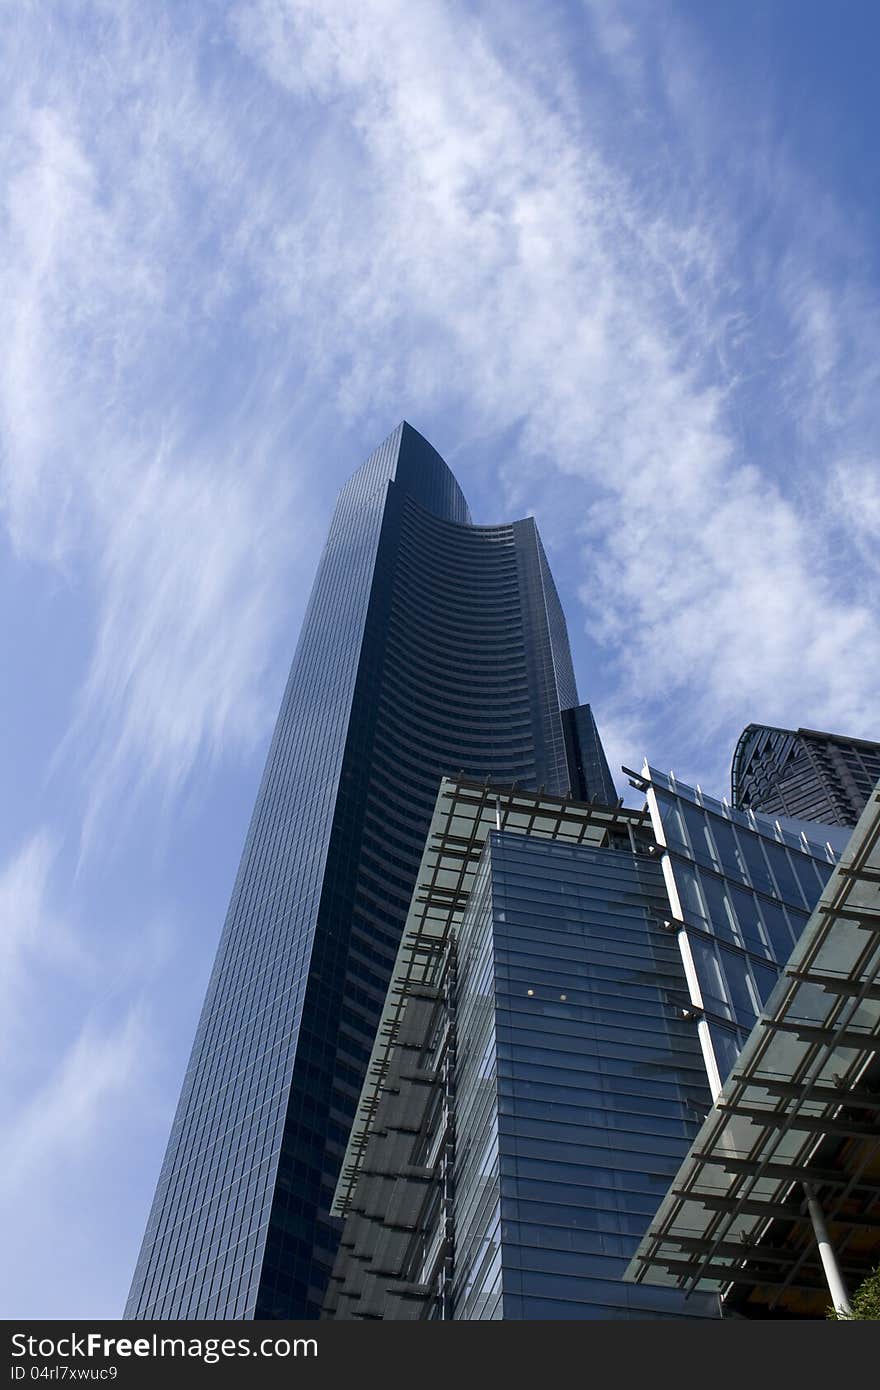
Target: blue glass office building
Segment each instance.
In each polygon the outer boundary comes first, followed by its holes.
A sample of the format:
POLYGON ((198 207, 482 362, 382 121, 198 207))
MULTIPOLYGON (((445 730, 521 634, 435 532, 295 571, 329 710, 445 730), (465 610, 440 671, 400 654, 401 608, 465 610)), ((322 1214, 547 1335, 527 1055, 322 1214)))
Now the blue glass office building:
MULTIPOLYGON (((462 1214, 454 1295, 457 1318, 556 1319, 707 1316, 716 1312, 714 1302, 628 1286, 621 1279, 634 1245, 680 1162, 683 1141, 695 1133, 708 1099, 699 1050, 677 1007, 685 981, 673 946, 654 925, 666 906, 660 865, 640 855, 550 843, 531 836, 491 833, 482 875, 463 925, 458 951, 459 1037, 473 1014, 487 1032, 498 1103, 481 1128, 465 1126, 458 1139, 456 1202, 462 1214), (482 971, 492 980, 494 1011, 482 1011, 482 971), (498 1167, 490 1202, 481 1179, 492 1162, 498 1167)), ((459 1106, 467 1103, 488 1054, 474 1047, 458 1078, 459 1106)))
POLYGON ((676 1290, 632 1287, 621 1276, 711 1101, 698 1039, 689 1016, 687 981, 676 942, 662 927, 669 910, 662 869, 646 812, 443 782, 335 1201, 347 1219, 324 1310, 332 1318, 487 1320, 717 1317, 716 1299, 684 1299, 676 1290))
POLYGON ((648 798, 640 812, 446 780, 442 786, 333 1204, 346 1223, 324 1307, 328 1318, 464 1320, 718 1316, 718 1302, 626 1282, 623 1274, 651 1217, 776 983, 829 877, 846 830, 810 823, 808 830, 730 807, 646 765, 631 780, 648 798))
POLYGON ((712 1093, 716 1097, 802 932, 850 832, 843 828, 810 822, 783 821, 733 808, 646 765, 635 784, 645 791, 658 845, 663 848, 663 871, 671 909, 666 927, 677 936, 712 1093))
POLYGON ((351 478, 338 499, 276 726, 125 1313, 140 1318, 296 1318, 318 1316, 340 1229, 329 1209, 441 777, 451 772, 565 793, 572 759, 591 796, 608 798, 614 787, 602 780, 596 745, 578 749, 579 729, 589 733, 592 718, 561 719, 578 702, 564 618, 534 520, 475 527, 455 478, 435 450, 404 422, 351 478))

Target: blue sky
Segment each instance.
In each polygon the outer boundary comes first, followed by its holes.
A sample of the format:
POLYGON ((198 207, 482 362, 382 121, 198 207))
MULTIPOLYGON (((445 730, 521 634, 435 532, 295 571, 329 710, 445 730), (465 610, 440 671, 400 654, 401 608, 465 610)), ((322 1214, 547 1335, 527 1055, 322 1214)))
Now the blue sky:
POLYGON ((880 737, 876 706, 880 548, 876 54, 880 11, 872 0, 692 0, 405 4, 402 0, 250 0, 201 4, 6 0, 0 393, 0 615, 3 627, 0 838, 1 1222, 6 1248, 0 1298, 3 1316, 117 1316, 122 1308, 302 611, 338 486, 403 416, 447 457, 482 523, 536 514, 569 620, 581 697, 593 701, 614 768, 643 757, 723 794, 734 738, 751 719, 880 737))

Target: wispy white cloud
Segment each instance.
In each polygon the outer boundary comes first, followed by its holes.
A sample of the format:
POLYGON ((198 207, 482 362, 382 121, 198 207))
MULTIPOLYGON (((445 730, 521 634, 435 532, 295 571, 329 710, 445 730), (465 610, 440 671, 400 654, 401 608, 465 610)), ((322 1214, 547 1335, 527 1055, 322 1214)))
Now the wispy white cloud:
MULTIPOLYGON (((54 1063, 15 1106, 5 1103, 0 1155, 0 1208, 6 1256, 0 1276, 0 1300, 6 1316, 19 1318, 120 1316, 126 1281, 135 1259, 141 1212, 132 1220, 131 1206, 139 1207, 138 1192, 155 1174, 140 1175, 143 1135, 156 1111, 159 1049, 154 1045, 155 1026, 140 1003, 131 1003, 112 1016, 88 1016, 66 1045, 58 1048, 54 1063)), ((163 1129, 168 1120, 165 1102, 161 1106, 163 1129)))
MULTIPOLYGON (((88 1250, 96 1240, 108 1251, 117 1238, 109 1212, 126 1190, 125 1173, 137 1170, 138 1156, 124 1149, 158 1112, 167 1123, 167 1100, 159 1093, 166 1046, 156 1044, 149 995, 169 958, 169 937, 162 921, 125 919, 129 931, 120 931, 120 914, 85 904, 64 885, 64 869, 58 838, 43 827, 28 838, 0 869, 0 1108, 4 1117, 0 1139, 0 1214, 7 1257, 0 1278, 0 1303, 8 1316, 72 1315, 76 1309, 91 1313, 104 1275, 88 1266, 88 1250), (44 1248, 51 1239, 53 1256, 47 1267, 44 1248)), ((110 1276, 109 1308, 122 1302, 110 1276)), ((133 1248, 135 1235, 126 1229, 121 1239, 133 1248)))
POLYGON ((87 971, 87 960, 80 939, 64 915, 57 910, 49 884, 58 853, 58 839, 45 829, 38 830, 20 846, 0 869, 0 1038, 4 1072, 11 1065, 22 1067, 22 1050, 28 1026, 45 1000, 46 977, 81 976, 87 971))
POLYGON ((23 45, 18 82, 7 103, 13 135, 3 262, 4 359, 0 375, 0 417, 4 442, 0 497, 11 541, 20 555, 58 565, 69 581, 95 597, 90 617, 94 651, 63 753, 79 765, 86 792, 85 827, 112 804, 114 820, 151 783, 173 795, 201 753, 254 745, 271 717, 262 680, 286 606, 281 588, 299 573, 298 537, 310 542, 308 490, 294 468, 280 466, 296 440, 287 431, 297 384, 285 377, 283 344, 276 361, 260 357, 248 333, 236 241, 247 243, 247 217, 230 213, 249 152, 223 129, 223 95, 202 95, 193 69, 197 50, 179 41, 162 18, 150 26, 122 6, 99 9, 99 33, 67 31, 58 12, 53 26, 37 16, 43 44, 23 45), (238 368, 236 329, 254 372, 250 378, 238 368), (229 320, 231 298, 241 303, 242 324, 229 320), (78 60, 60 61, 69 43, 78 60))
MULTIPOLYGON (((737 197, 762 195, 738 167, 728 190, 699 141, 711 95, 695 51, 692 66, 680 27, 665 54, 667 108, 684 152, 698 151, 703 187, 689 186, 680 169, 668 194, 650 177, 642 189, 570 106, 555 106, 536 90, 508 32, 503 63, 485 25, 448 7, 424 6, 414 24, 400 6, 265 2, 238 8, 241 42, 299 105, 319 97, 348 130, 352 148, 337 170, 330 204, 318 195, 308 220, 339 218, 338 183, 344 170, 359 169, 348 211, 376 252, 370 267, 322 254, 315 238, 309 263, 313 295, 336 293, 336 325, 354 330, 362 297, 368 302, 369 348, 340 388, 348 409, 362 409, 377 396, 462 402, 481 424, 520 420, 520 448, 507 473, 519 497, 538 460, 586 483, 597 499, 588 512, 583 595, 592 632, 605 644, 625 708, 637 688, 646 743, 655 713, 669 719, 669 695, 678 696, 677 729, 693 757, 750 717, 804 721, 871 733, 879 652, 867 594, 856 595, 829 558, 807 480, 824 470, 830 433, 867 432, 873 373, 870 296, 860 293, 858 257, 823 258, 815 242, 775 252, 775 262, 754 268, 738 219, 737 197), (371 379, 373 335, 397 325, 401 300, 414 314, 404 351, 381 355, 383 374, 371 379), (774 453, 750 457, 748 416, 753 409, 764 414, 761 446, 772 439, 774 453)), ((605 52, 630 89, 648 68, 627 6, 590 7, 605 52)), ((810 186, 788 170, 790 216, 810 186)))
MULTIPOLYGON (((876 412, 876 364, 865 348, 877 303, 859 284, 857 246, 824 204, 819 217, 838 258, 823 254, 820 234, 794 245, 779 235, 805 186, 756 116, 752 167, 735 158, 711 172, 720 137, 705 58, 681 24, 637 23, 628 3, 589 4, 578 22, 596 81, 579 88, 551 45, 543 51, 532 24, 437 4, 246 0, 187 29, 169 11, 102 6, 97 36, 45 24, 39 62, 24 63, 11 105, 16 133, 5 291, 9 350, 0 377, 7 448, 5 506, 18 548, 85 571, 96 595, 94 653, 66 747, 78 749, 95 809, 157 777, 174 793, 202 753, 251 743, 267 725, 262 659, 278 630, 304 488, 279 462, 317 407, 378 431, 402 414, 455 417, 465 437, 518 425, 517 446, 498 470, 517 505, 536 497, 535 471, 558 469, 584 522, 557 539, 568 549, 585 530, 586 617, 626 698, 636 670, 649 739, 651 700, 676 691, 692 711, 681 727, 706 740, 751 715, 845 726, 868 721, 876 654, 862 603, 827 555, 813 481, 828 459, 857 456, 876 412), (737 219, 746 195, 777 230, 753 257, 737 219), (75 46, 85 74, 36 94, 57 47, 75 46), (646 136, 649 109, 663 119, 663 141, 646 136)), ((300 528, 311 560, 318 542, 300 528)))
MULTIPOLYGON (((131 481, 103 540, 98 571, 101 598, 94 653, 63 753, 74 751, 92 787, 84 829, 87 843, 96 818, 112 802, 117 832, 125 822, 125 808, 146 781, 163 789, 169 799, 177 794, 199 755, 248 749, 261 737, 274 711, 266 703, 264 679, 282 606, 281 580, 292 568, 280 549, 284 537, 276 516, 266 515, 259 460, 242 462, 240 446, 231 445, 223 465, 189 458, 183 468, 161 455, 145 460, 139 477, 131 481)), ((286 504, 284 481, 266 490, 286 504)))
POLYGON ((109 1027, 88 1021, 61 1056, 54 1071, 5 1126, 0 1153, 0 1198, 33 1201, 34 1186, 50 1174, 54 1185, 64 1165, 88 1163, 103 1132, 113 1129, 122 1108, 132 1108, 135 1094, 144 1088, 153 1062, 152 1035, 140 1010, 132 1008, 109 1027))
POLYGON ((60 1040, 66 1047, 93 1010, 117 1009, 120 997, 144 987, 166 962, 169 946, 167 926, 161 917, 143 919, 131 936, 115 931, 116 915, 104 905, 86 905, 80 896, 65 887, 67 872, 58 835, 44 826, 25 839, 0 867, 0 1036, 0 1084, 5 1102, 13 1102, 53 1065, 60 1040))

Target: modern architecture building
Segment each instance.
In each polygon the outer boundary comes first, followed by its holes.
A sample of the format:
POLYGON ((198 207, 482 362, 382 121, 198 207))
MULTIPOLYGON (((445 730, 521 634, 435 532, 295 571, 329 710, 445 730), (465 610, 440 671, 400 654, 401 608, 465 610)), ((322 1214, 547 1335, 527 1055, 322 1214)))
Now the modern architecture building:
POLYGON ((834 867, 840 830, 812 825, 816 840, 770 819, 732 808, 646 765, 630 779, 648 798, 643 810, 591 805, 463 782, 443 782, 333 1207, 347 1219, 324 1311, 334 1318, 532 1319, 713 1316, 715 1300, 637 1294, 622 1281, 659 1188, 664 1190, 745 1042, 834 867))
POLYGON ((614 792, 589 710, 563 717, 578 704, 565 622, 535 522, 476 527, 453 474, 429 443, 404 422, 365 462, 340 493, 277 721, 125 1313, 138 1318, 297 1318, 318 1316, 340 1229, 329 1210, 442 775, 457 774, 561 794, 576 780, 579 794, 607 798, 614 792))
POLYGON ((711 1103, 680 953, 663 926, 670 907, 647 811, 586 805, 546 794, 508 791, 460 779, 442 783, 333 1207, 346 1221, 324 1311, 331 1318, 489 1320, 716 1316, 716 1298, 684 1300, 675 1290, 628 1287, 621 1278, 647 1222, 711 1103))
POLYGON ((655 1286, 722 1295, 726 1314, 744 1317, 824 1317, 831 1304, 845 1316, 851 1294, 880 1261, 880 786, 878 782, 846 848, 714 1104, 652 1220, 625 1275, 642 1287, 655 1286))
POLYGON ((880 743, 806 729, 789 730, 750 723, 739 738, 732 762, 732 797, 735 806, 767 814, 848 827, 854 827, 880 774, 880 743))
POLYGON ((678 941, 689 987, 691 1011, 698 1033, 713 1096, 717 1095, 801 934, 850 832, 840 827, 778 820, 735 808, 650 767, 646 762, 640 775, 631 774, 631 782, 646 795, 653 830, 662 853, 663 874, 671 911, 665 927, 678 941))

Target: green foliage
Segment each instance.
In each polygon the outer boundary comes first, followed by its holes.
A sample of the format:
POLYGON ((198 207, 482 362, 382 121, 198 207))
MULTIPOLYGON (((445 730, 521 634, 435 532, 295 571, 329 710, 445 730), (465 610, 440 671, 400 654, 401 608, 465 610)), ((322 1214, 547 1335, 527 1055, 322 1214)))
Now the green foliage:
POLYGON ((838 1314, 832 1307, 827 1310, 827 1318, 835 1320, 880 1320, 880 1265, 878 1268, 864 1280, 856 1291, 851 1301, 852 1307, 852 1314, 838 1314))

